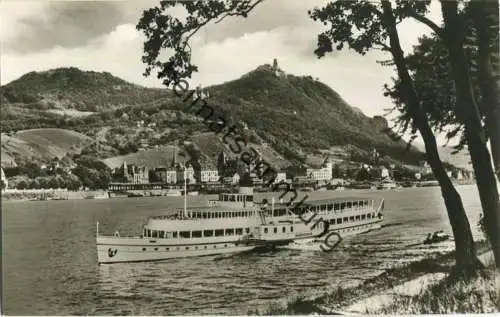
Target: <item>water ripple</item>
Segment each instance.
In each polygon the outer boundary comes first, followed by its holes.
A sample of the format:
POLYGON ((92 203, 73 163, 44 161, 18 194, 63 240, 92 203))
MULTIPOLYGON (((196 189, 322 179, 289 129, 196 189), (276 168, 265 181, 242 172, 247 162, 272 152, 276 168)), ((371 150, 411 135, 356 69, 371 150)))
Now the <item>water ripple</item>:
MULTIPOLYGON (((420 258, 429 253, 441 253, 453 249, 453 241, 429 246, 421 244, 427 233, 441 229, 449 232, 450 228, 439 191, 434 188, 372 193, 386 199, 385 225, 380 229, 345 239, 332 253, 285 250, 261 253, 249 252, 242 254, 170 260, 165 262, 120 264, 97 266, 94 236, 96 220, 100 220, 104 230, 114 231, 114 226, 122 232, 134 232, 146 217, 164 213, 166 203, 174 208, 182 206, 182 199, 120 199, 96 202, 91 200, 33 204, 2 204, 5 226, 4 273, 5 313, 9 315, 101 315, 246 314, 248 310, 263 307, 276 300, 282 301, 297 294, 316 294, 339 286, 354 285, 391 267, 420 258), (30 305, 26 305, 26 298, 30 298, 30 305), (422 207, 421 201, 427 201, 422 207)), ((481 236, 474 226, 479 216, 479 202, 474 194, 463 192, 462 198, 470 214, 470 221, 475 237, 481 236)))

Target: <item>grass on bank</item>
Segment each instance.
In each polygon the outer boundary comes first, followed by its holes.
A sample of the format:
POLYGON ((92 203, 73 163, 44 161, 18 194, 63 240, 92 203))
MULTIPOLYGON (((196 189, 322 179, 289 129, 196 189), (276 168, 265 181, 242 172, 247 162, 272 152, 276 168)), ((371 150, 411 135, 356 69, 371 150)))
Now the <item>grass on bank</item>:
MULTIPOLYGON (((315 298, 308 298, 301 296, 295 296, 285 304, 278 302, 273 303, 263 311, 257 310, 250 310, 247 315, 299 315, 316 313, 321 314, 331 314, 361 299, 369 297, 406 282, 427 274, 439 272, 449 273, 454 265, 454 251, 443 254, 435 254, 422 260, 414 262, 404 266, 390 269, 377 276, 368 279, 358 286, 346 288, 339 287, 334 290, 315 298)), ((494 312, 499 311, 499 300, 500 278, 493 274, 494 269, 488 269, 483 277, 473 279, 467 282, 461 281, 455 283, 446 279, 441 283, 424 291, 416 296, 409 298, 400 298, 392 305, 384 307, 384 311, 366 313, 389 314, 397 314, 467 312, 494 312)), ((478 254, 488 251, 491 247, 484 241, 478 241, 475 246, 478 254)))
POLYGON ((477 277, 467 281, 461 280, 457 281, 446 279, 414 296, 408 297, 400 297, 390 304, 376 311, 366 311, 370 314, 441 314, 460 313, 464 314, 471 313, 496 313, 500 312, 500 277, 494 268, 488 268, 483 276, 477 277))

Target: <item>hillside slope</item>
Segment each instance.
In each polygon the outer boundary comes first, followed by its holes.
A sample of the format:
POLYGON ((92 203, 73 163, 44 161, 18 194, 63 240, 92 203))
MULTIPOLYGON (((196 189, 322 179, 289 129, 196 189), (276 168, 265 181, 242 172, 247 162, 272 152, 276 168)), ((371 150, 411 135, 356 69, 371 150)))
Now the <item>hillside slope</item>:
MULTIPOLYGON (((92 154, 104 159, 137 151, 142 143, 147 147, 143 156, 156 152, 147 148, 167 145, 176 146, 181 141, 192 141, 205 158, 213 161, 222 148, 230 152, 221 140, 221 135, 215 136, 201 118, 190 112, 185 101, 166 89, 151 89, 128 83, 110 74, 84 71, 74 68, 61 68, 43 72, 32 72, 2 87, 2 131, 17 131, 33 127, 48 128, 61 128, 77 131, 99 141, 100 145, 96 150, 87 149, 85 154, 92 154), (68 115, 68 110, 78 111, 74 116, 68 115)), ((413 165, 423 158, 420 152, 405 150, 405 144, 393 140, 383 132, 388 123, 381 117, 369 118, 347 103, 331 88, 309 76, 303 77, 279 74, 268 65, 262 65, 238 79, 207 88, 210 93, 207 103, 224 117, 226 121, 241 127, 253 146, 259 149, 265 159, 273 165, 281 167, 296 163, 304 163, 310 155, 316 155, 320 158, 330 154, 333 147, 344 148, 346 153, 355 149, 356 155, 368 157, 373 148, 387 157, 413 165)))
POLYGON ((36 129, 20 131, 10 136, 5 134, 1 134, 1 156, 2 166, 16 165, 16 161, 20 158, 30 159, 34 161, 38 161, 49 160, 55 158, 62 158, 68 153, 77 151, 86 145, 92 142, 92 139, 80 133, 68 130, 47 128, 45 129, 36 129))
POLYGON ((125 81, 106 72, 83 71, 77 68, 61 68, 40 72, 31 72, 1 87, 1 103, 16 104, 22 104, 36 108, 57 109, 74 109, 85 112, 93 112, 107 110, 128 105, 134 105, 154 101, 168 93, 164 89, 145 88, 125 81))
POLYGON ((281 76, 275 74, 270 65, 264 65, 238 79, 219 85, 207 88, 210 93, 210 105, 220 109, 224 113, 228 113, 233 120, 237 122, 243 121, 250 128, 258 132, 259 136, 279 151, 286 147, 298 150, 303 153, 310 153, 320 149, 327 149, 335 145, 351 145, 368 150, 375 148, 381 152, 399 160, 415 163, 422 158, 417 151, 406 152, 404 143, 392 140, 383 130, 389 126, 383 117, 370 118, 349 105, 332 89, 326 85, 309 77, 299 77, 291 75, 281 76))

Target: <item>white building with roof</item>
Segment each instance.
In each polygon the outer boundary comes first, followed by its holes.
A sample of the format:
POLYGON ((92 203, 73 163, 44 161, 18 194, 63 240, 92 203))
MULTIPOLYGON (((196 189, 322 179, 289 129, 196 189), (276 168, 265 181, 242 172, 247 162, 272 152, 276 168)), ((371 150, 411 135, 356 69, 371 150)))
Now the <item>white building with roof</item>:
POLYGON ((3 168, 0 168, 1 172, 1 181, 3 182, 4 186, 2 186, 2 189, 7 189, 8 187, 8 181, 3 170, 3 168))
POLYGON ((329 182, 332 178, 333 163, 327 162, 322 168, 318 169, 306 169, 306 175, 310 178, 315 181, 325 181, 329 182))

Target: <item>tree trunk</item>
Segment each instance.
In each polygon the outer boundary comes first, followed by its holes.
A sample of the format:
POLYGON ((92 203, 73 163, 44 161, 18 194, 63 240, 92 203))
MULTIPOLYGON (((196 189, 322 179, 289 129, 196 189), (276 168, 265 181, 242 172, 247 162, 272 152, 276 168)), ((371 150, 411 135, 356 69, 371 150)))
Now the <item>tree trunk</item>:
POLYGON ((456 190, 447 174, 439 155, 436 141, 433 133, 414 87, 413 81, 408 72, 404 56, 400 43, 393 12, 389 1, 382 0, 383 16, 383 23, 385 28, 389 35, 391 51, 404 91, 405 102, 408 107, 415 125, 420 132, 425 144, 427 162, 429 163, 434 174, 440 185, 448 216, 452 229, 455 240, 455 255, 457 272, 466 275, 474 274, 479 264, 476 253, 469 222, 465 212, 461 198, 459 194, 456 190))
POLYGON ((494 166, 497 177, 500 181, 500 94, 498 84, 498 66, 494 67, 492 60, 498 61, 499 56, 498 47, 498 1, 476 1, 471 3, 473 23, 477 31, 478 57, 478 78, 482 96, 481 103, 481 109, 483 109, 486 120, 485 124, 488 133, 494 166))
POLYGON ((457 97, 456 112, 459 119, 464 123, 468 146, 474 170, 481 203, 488 237, 492 245, 497 269, 500 269, 500 203, 496 180, 491 161, 491 157, 487 147, 487 143, 478 108, 474 95, 472 81, 469 72, 469 65, 463 45, 465 25, 457 13, 457 2, 448 0, 441 0, 441 4, 445 27, 444 40, 449 52, 450 63, 455 84, 457 97))

